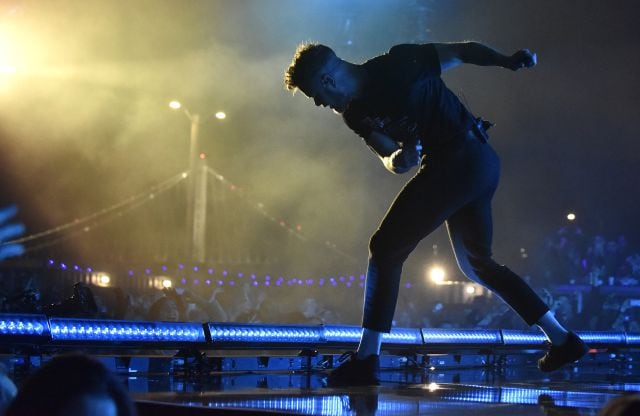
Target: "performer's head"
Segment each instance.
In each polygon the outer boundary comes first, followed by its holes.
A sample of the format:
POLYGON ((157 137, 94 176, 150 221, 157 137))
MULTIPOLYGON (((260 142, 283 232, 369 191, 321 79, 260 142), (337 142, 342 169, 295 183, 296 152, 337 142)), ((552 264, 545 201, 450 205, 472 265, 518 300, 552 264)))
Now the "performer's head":
POLYGON ((349 69, 350 64, 338 58, 333 50, 325 45, 314 43, 303 43, 298 46, 291 63, 285 72, 284 79, 286 89, 293 92, 299 89, 310 98, 312 98, 317 106, 328 106, 336 112, 341 113, 346 109, 349 103, 354 97, 354 88, 355 84, 349 69))

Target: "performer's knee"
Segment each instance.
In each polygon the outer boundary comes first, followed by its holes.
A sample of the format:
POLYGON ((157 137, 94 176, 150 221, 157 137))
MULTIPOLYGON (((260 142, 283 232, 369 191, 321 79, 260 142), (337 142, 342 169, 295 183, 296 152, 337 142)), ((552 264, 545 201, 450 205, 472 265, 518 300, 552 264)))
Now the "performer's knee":
POLYGON ((374 259, 379 262, 388 263, 403 262, 402 254, 388 236, 386 236, 378 230, 372 236, 369 243, 369 253, 370 259, 374 259))
POLYGON ((470 258, 469 262, 474 274, 481 280, 481 282, 490 287, 497 288, 502 288, 505 284, 509 285, 513 278, 518 276, 508 268, 495 262, 492 258, 478 258, 474 259, 470 258))
POLYGON ((492 258, 488 257, 478 257, 468 256, 468 267, 470 268, 470 272, 482 280, 486 282, 492 279, 492 276, 499 274, 500 267, 504 267, 495 262, 492 258))
POLYGON ((377 258, 384 257, 385 252, 387 251, 385 242, 379 231, 376 231, 370 239, 369 244, 369 254, 370 258, 377 258))

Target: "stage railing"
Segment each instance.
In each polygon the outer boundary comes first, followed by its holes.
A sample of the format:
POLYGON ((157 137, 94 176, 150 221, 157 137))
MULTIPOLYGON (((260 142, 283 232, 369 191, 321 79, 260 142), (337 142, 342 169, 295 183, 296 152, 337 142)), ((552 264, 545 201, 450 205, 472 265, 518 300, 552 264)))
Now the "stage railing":
MULTIPOLYGON (((38 347, 45 348, 78 347, 93 348, 142 348, 165 349, 234 350, 278 349, 289 350, 352 349, 356 347, 360 338, 361 328, 356 326, 336 325, 301 325, 222 323, 124 321, 50 317, 36 314, 0 314, 0 348, 38 347)), ((538 331, 479 329, 401 328, 393 328, 391 332, 383 336, 383 350, 408 350, 421 353, 442 352, 449 350, 491 352, 505 350, 545 350, 548 346, 545 336, 538 331)), ((613 331, 576 331, 592 349, 640 349, 640 333, 613 331)))

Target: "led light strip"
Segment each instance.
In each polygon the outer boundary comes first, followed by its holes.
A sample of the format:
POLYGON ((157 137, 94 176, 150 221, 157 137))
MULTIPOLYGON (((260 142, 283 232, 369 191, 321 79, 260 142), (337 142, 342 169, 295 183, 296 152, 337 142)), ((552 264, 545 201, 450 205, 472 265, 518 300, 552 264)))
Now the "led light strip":
POLYGON ((160 322, 116 321, 81 319, 51 318, 50 325, 52 341, 72 341, 115 342, 119 343, 126 342, 144 342, 173 343, 177 342, 186 343, 205 343, 205 336, 202 324, 194 323, 160 322))
MULTIPOLYGON (((227 323, 155 322, 60 318, 48 318, 44 315, 16 314, 0 314, 0 341, 5 345, 30 343, 34 344, 75 345, 79 343, 98 346, 113 345, 135 346, 142 344, 162 348, 174 349, 179 344, 192 344, 195 348, 234 349, 259 349, 267 346, 285 349, 298 349, 302 347, 331 347, 336 348, 355 347, 360 339, 362 329, 357 326, 335 325, 280 325, 227 323)), ((546 349, 546 339, 542 333, 532 331, 416 328, 393 328, 391 333, 383 335, 383 346, 397 348, 413 346, 426 350, 454 346, 462 346, 466 348, 499 348, 546 349)), ((578 333, 591 348, 640 348, 640 333, 631 333, 611 331, 587 331, 578 333)))
POLYGON ((46 316, 42 315, 14 314, 0 314, 0 337, 39 337, 50 337, 49 324, 46 316))

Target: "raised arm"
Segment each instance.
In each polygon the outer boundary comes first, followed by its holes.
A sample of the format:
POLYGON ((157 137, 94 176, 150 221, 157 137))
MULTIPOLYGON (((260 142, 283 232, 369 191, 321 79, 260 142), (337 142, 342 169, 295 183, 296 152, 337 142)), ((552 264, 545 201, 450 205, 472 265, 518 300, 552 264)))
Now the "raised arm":
POLYGON ((442 43, 438 43, 434 44, 439 57, 442 71, 453 68, 463 63, 484 66, 497 66, 507 68, 515 71, 522 68, 529 68, 535 66, 537 62, 536 54, 526 49, 522 49, 509 56, 503 54, 487 46, 480 43, 471 41, 472 42, 442 43))

